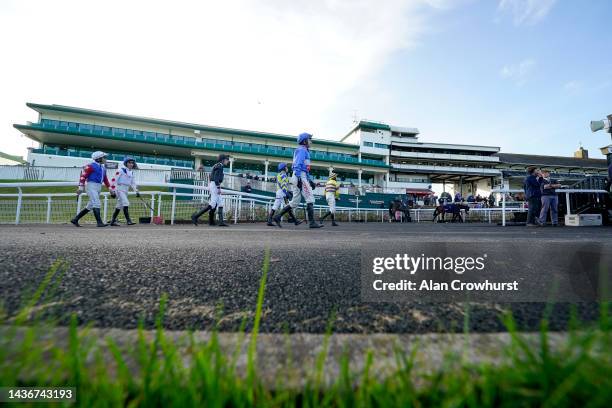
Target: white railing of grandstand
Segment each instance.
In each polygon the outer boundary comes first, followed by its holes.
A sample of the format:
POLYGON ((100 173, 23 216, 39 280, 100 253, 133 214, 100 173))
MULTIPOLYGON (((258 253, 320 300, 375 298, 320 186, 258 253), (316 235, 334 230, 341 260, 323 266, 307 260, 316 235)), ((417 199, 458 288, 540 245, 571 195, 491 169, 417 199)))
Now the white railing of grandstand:
MULTIPOLYGON (((609 193, 605 190, 591 189, 558 189, 557 192, 565 195, 566 200, 566 216, 571 214, 570 198, 570 194, 575 193, 590 193, 605 194, 609 193)), ((496 189, 492 190, 492 194, 501 194, 502 220, 502 225, 506 227, 506 200, 507 194, 516 193, 522 193, 525 191, 521 189, 496 189)))

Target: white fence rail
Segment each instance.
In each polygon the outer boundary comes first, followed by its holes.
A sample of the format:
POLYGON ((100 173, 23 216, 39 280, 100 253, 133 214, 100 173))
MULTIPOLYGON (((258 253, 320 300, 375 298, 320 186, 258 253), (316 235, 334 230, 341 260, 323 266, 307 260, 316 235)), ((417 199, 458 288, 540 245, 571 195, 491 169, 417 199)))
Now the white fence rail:
MULTIPOLYGON (((58 181, 75 182, 79 179, 82 169, 81 167, 54 167, 32 166, 20 166, 0 165, 0 180, 48 181, 58 181)), ((151 182, 156 183, 163 183, 169 181, 171 170, 138 169, 134 171, 137 183, 151 182)), ((108 168, 107 172, 109 176, 116 170, 108 168)))
MULTIPOLYGON (((17 192, 0 194, 0 223, 65 223, 86 204, 86 193, 78 197, 73 193, 24 193, 23 188, 40 187, 50 188, 57 187, 74 187, 76 192, 77 182, 13 182, 0 184, 0 188, 14 188, 17 192)), ((201 207, 209 198, 208 186, 159 182, 141 182, 140 186, 162 188, 168 191, 143 191, 141 199, 131 198, 130 212, 136 217, 146 217, 161 216, 172 225, 178 220, 187 221, 195 210, 201 207), (191 190, 186 193, 179 190, 191 190)), ((265 220, 273 202, 272 197, 235 191, 227 192, 223 195, 225 212, 231 222, 252 222, 265 220)), ((524 206, 512 208, 506 206, 503 193, 501 207, 487 208, 473 208, 463 215, 466 222, 500 223, 505 226, 508 214, 527 211, 524 206)), ((384 209, 337 207, 335 216, 339 221, 380 222, 391 222, 388 210, 384 209)), ((434 208, 410 209, 410 214, 413 222, 432 222, 434 208)), ((116 202, 105 191, 102 195, 102 214, 105 221, 109 219, 116 202)), ((605 193, 605 190, 565 190, 564 194, 579 193, 605 193)), ((328 207, 316 205, 315 209, 320 217, 328 207)), ((497 193, 515 192, 515 190, 498 190, 497 193)), ((306 212, 297 211, 299 217, 306 212)))

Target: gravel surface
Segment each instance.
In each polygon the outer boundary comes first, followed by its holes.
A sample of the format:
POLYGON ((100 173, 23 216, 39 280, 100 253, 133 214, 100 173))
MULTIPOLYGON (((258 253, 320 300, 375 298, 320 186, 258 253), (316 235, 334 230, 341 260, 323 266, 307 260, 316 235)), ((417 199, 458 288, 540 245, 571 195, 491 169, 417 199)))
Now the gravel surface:
MULTIPOLYGON (((5 311, 11 317, 39 284, 54 260, 60 258, 69 262, 70 268, 60 279, 52 283, 39 308, 43 315, 56 318, 64 325, 75 312, 80 322, 108 328, 135 328, 141 319, 146 327, 153 327, 160 297, 164 292, 170 297, 164 326, 176 330, 186 329, 207 330, 216 325, 223 331, 237 331, 244 319, 249 328, 256 300, 265 247, 271 248, 271 266, 263 309, 261 330, 265 332, 324 332, 331 313, 335 311, 334 331, 348 333, 414 333, 462 331, 467 304, 448 303, 373 304, 361 302, 359 262, 362 244, 376 244, 382 247, 394 242, 455 241, 462 240, 486 242, 549 242, 596 242, 612 245, 612 228, 554 228, 528 229, 521 227, 503 228, 491 225, 393 224, 367 223, 311 230, 303 226, 278 229, 259 224, 233 225, 229 228, 143 225, 116 228, 74 227, 67 225, 0 226, 0 293, 5 311)), ((511 304, 471 303, 469 319, 470 330, 477 332, 496 332, 505 330, 499 318, 504 310, 512 311, 522 330, 537 330, 546 305, 539 303, 517 303, 511 304)), ((567 303, 554 306, 550 319, 551 330, 565 330, 570 312, 567 303)), ((580 319, 593 320, 598 317, 598 305, 594 303, 577 304, 580 319)))

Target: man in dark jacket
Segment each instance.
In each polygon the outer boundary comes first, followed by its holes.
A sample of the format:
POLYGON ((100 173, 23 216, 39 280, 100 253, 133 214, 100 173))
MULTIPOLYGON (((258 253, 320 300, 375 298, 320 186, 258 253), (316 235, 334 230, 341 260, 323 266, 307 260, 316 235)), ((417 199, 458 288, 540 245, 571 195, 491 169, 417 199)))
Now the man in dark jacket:
POLYGON ((550 178, 550 172, 546 170, 542 171, 541 188, 542 198, 541 196, 542 207, 539 219, 540 226, 545 226, 548 213, 550 210, 551 218, 551 223, 554 227, 558 226, 558 198, 556 189, 563 187, 557 180, 550 178))
POLYGON ((538 218, 541 211, 541 174, 539 169, 535 166, 531 166, 526 169, 528 174, 524 181, 523 187, 525 192, 525 198, 528 203, 528 207, 527 226, 530 227, 537 226, 539 222, 538 218))

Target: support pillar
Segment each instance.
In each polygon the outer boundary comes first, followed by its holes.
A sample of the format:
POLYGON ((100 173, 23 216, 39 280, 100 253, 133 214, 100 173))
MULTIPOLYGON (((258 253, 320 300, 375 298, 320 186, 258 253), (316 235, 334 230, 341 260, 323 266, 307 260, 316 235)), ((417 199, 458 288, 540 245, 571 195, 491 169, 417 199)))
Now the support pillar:
POLYGON ((266 161, 264 161, 265 170, 264 174, 265 180, 266 182, 268 179, 268 172, 270 163, 267 159, 266 161))
POLYGON ((235 159, 232 157, 230 157, 229 160, 229 173, 232 174, 233 172, 233 164, 235 159))
POLYGON ((460 176, 459 183, 459 191, 462 198, 463 198, 463 176, 460 176))
POLYGON ((332 166, 329 166, 328 169, 329 175, 331 175, 333 173, 334 169, 332 166))
POLYGON ((357 171, 358 175, 358 187, 361 188, 362 184, 362 171, 361 169, 357 171))
POLYGON ((201 156, 194 156, 194 170, 198 170, 202 165, 203 161, 201 156))

